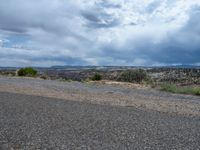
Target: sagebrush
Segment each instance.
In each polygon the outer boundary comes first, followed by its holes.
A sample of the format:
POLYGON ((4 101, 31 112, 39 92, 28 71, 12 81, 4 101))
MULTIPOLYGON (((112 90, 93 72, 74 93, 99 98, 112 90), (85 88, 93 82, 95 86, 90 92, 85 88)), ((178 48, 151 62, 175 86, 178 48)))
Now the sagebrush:
POLYGON ((98 81, 102 80, 102 75, 98 73, 95 73, 93 77, 91 79, 94 81, 98 81))
POLYGON ((136 69, 134 70, 127 70, 123 72, 122 73, 119 78, 118 80, 121 81, 125 82, 140 83, 143 81, 147 80, 148 78, 148 76, 145 70, 141 69, 136 69))
POLYGON ((35 68, 28 67, 27 68, 23 68, 19 69, 17 73, 18 73, 18 76, 26 76, 33 77, 37 75, 37 70, 33 69, 35 68))
POLYGON ((178 86, 174 84, 165 84, 161 85, 161 90, 164 91, 170 92, 173 93, 187 94, 200 95, 200 87, 192 87, 188 86, 184 87, 178 86))

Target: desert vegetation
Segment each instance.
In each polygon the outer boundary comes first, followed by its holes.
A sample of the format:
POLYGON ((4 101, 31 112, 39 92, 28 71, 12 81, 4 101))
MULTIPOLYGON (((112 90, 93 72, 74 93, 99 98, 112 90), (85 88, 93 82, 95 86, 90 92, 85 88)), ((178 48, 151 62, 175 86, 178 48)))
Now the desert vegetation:
POLYGON ((35 68, 28 67, 27 68, 23 68, 19 69, 17 73, 19 77, 20 76, 24 76, 31 77, 35 77, 37 74, 37 70, 33 69, 35 68))
POLYGON ((144 81, 148 79, 148 76, 145 70, 139 69, 135 69, 137 70, 129 70, 122 72, 118 80, 121 81, 125 82, 138 83, 142 83, 140 82, 144 81))
POLYGON ((101 74, 97 73, 95 73, 92 77, 91 79, 94 81, 98 81, 102 80, 102 78, 101 74))
POLYGON ((62 68, 34 68, 28 67, 26 68, 20 68, 22 69, 16 68, 17 69, 12 68, 8 69, 4 68, 0 69, 0 75, 7 76, 18 76, 39 77, 42 79, 56 80, 67 81, 80 81, 80 82, 107 80, 112 81, 116 81, 134 83, 146 85, 153 88, 160 89, 163 91, 172 92, 172 93, 191 94, 200 95, 200 68, 167 68, 163 67, 157 68, 145 68, 141 69, 135 68, 125 68, 121 67, 117 68, 97 69, 93 68, 89 69, 79 68, 68 68, 70 69, 62 68))
POLYGON ((200 87, 183 86, 178 86, 174 84, 164 84, 162 85, 161 86, 161 90, 164 91, 173 93, 186 94, 200 95, 200 87))
POLYGON ((9 70, 3 69, 5 70, 0 70, 0 75, 5 76, 16 76, 16 70, 9 70))

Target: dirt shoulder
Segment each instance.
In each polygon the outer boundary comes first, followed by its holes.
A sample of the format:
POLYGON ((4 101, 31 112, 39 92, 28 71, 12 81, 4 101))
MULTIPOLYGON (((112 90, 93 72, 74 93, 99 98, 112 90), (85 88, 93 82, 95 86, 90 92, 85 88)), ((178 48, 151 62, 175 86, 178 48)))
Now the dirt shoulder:
POLYGON ((181 95, 168 93, 157 91, 153 89, 137 85, 130 84, 116 83, 111 82, 105 83, 107 82, 95 83, 97 82, 90 83, 70 82, 66 82, 46 80, 28 78, 6 77, 0 77, 0 92, 7 92, 46 97, 56 98, 65 100, 78 101, 88 102, 96 104, 111 105, 115 105, 127 107, 137 107, 135 108, 154 110, 162 112, 182 114, 185 115, 191 115, 200 116, 200 98, 196 96, 181 95))

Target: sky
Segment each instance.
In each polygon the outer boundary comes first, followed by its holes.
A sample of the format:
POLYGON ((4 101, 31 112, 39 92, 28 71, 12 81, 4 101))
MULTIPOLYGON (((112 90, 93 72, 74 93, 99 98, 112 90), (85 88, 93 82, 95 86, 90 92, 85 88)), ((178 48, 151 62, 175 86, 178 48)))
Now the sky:
POLYGON ((0 66, 22 67, 27 66, 38 66, 42 67, 72 65, 82 65, 129 66, 151 66, 174 65, 200 65, 200 0, 0 0, 0 66))

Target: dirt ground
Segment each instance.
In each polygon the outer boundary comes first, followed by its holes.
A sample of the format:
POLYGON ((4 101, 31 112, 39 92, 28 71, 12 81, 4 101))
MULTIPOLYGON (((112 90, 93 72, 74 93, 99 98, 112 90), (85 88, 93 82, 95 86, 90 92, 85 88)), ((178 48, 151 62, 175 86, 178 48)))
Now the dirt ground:
POLYGON ((187 95, 172 94, 163 92, 140 85, 115 82, 104 81, 100 82, 83 82, 85 83, 77 82, 67 82, 59 81, 45 80, 29 78, 7 77, 0 77, 0 92, 5 92, 22 94, 46 97, 55 98, 66 100, 79 101, 83 101, 95 104, 110 105, 129 107, 133 107, 141 109, 155 110, 161 112, 176 114, 189 115, 200 116, 200 97, 187 95))

